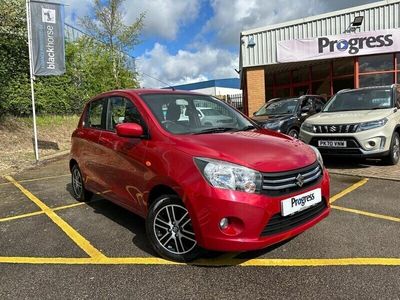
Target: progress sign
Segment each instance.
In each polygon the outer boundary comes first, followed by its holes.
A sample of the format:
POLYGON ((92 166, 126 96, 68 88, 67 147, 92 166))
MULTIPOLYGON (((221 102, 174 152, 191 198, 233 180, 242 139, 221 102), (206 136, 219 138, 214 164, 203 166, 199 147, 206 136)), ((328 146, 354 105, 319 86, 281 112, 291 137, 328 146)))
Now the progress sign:
POLYGON ((280 63, 323 59, 343 57, 396 52, 400 51, 400 29, 392 29, 390 30, 384 30, 346 34, 331 36, 326 36, 310 39, 301 39, 295 40, 279 41, 277 45, 277 58, 280 63))

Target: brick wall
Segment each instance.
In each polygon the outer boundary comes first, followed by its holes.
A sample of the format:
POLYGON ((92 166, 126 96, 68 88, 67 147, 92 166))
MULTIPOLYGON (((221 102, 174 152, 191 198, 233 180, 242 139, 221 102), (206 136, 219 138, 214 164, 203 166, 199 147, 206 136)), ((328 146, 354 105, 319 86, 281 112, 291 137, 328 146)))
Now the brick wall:
POLYGON ((248 116, 252 116, 254 112, 258 110, 265 102, 265 82, 264 67, 255 67, 257 68, 246 69, 246 76, 247 94, 247 98, 248 116))

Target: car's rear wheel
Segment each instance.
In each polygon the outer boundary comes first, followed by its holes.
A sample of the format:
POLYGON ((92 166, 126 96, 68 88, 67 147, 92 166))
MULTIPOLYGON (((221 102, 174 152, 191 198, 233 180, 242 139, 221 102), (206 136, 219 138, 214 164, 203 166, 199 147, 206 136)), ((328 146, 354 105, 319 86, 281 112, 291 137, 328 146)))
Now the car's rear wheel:
POLYGON ((77 164, 76 164, 72 167, 71 172, 72 176, 71 177, 72 192, 75 199, 82 202, 89 202, 93 194, 85 188, 82 174, 77 164))
POLYGON ((289 130, 288 135, 297 139, 299 137, 299 133, 297 129, 293 128, 289 130))
POLYGON ((389 165, 395 165, 398 163, 400 156, 400 138, 398 133, 396 132, 394 132, 392 136, 389 155, 386 158, 385 156, 384 162, 389 165))
POLYGON ((148 238, 152 246, 157 253, 164 258, 181 262, 186 262, 191 261, 198 257, 201 250, 196 241, 189 213, 178 197, 174 195, 166 195, 156 199, 154 203, 150 206, 148 215, 146 221, 146 230, 148 238))

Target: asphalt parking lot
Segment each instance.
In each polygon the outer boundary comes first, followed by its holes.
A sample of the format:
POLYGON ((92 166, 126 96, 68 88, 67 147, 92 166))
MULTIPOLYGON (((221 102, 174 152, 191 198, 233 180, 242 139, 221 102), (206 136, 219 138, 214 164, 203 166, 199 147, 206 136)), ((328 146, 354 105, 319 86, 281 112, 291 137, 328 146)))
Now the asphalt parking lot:
POLYGON ((287 242, 261 251, 244 253, 211 253, 191 264, 177 264, 158 258, 151 249, 146 239, 143 220, 109 202, 98 197, 88 204, 77 203, 70 194, 70 178, 67 159, 64 158, 15 175, 0 178, 0 298, 91 298, 168 299, 173 298, 196 299, 321 298, 381 298, 400 299, 400 181, 371 179, 333 174, 331 178, 332 211, 329 217, 301 235, 287 242))

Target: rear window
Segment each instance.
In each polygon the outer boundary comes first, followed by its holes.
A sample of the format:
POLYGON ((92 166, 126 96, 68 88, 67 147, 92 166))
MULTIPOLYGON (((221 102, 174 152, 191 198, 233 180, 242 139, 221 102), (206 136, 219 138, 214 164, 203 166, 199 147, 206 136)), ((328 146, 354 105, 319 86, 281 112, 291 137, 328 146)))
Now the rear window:
POLYGON ((101 100, 95 100, 91 102, 90 102, 86 120, 85 125, 85 127, 100 129, 105 129, 104 110, 104 106, 105 100, 103 99, 99 99, 101 100))

